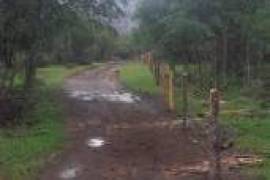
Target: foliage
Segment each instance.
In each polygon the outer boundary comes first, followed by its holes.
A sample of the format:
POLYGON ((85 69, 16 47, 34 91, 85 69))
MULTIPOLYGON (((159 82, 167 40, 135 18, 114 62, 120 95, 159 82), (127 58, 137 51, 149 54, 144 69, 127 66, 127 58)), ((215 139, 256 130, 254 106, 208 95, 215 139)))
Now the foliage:
POLYGON ((0 72, 1 76, 0 81, 0 106, 6 106, 6 110, 0 112, 1 120, 1 124, 9 123, 10 119, 14 119, 19 118, 19 114, 23 114, 21 111, 25 109, 21 104, 27 104, 28 99, 31 99, 29 95, 34 86, 36 71, 37 66, 53 63, 66 63, 70 62, 83 64, 89 63, 91 59, 98 60, 110 58, 114 45, 114 38, 118 36, 116 32, 111 26, 111 20, 122 15, 121 7, 119 2, 115 0, 109 1, 77 0, 48 0, 44 1, 40 0, 29 0, 25 1, 17 0, 0 0, 0 72), (22 80, 20 90, 18 92, 17 76, 22 80), (20 99, 24 103, 18 103, 16 99, 20 99), (14 118, 8 118, 9 114, 13 114, 14 118), (17 98, 18 94, 22 97, 17 98), (13 107, 15 103, 16 108, 13 107))
POLYGON ((62 147, 64 139, 64 125, 64 117, 62 105, 60 101, 55 99, 57 90, 63 82, 64 78, 80 71, 88 67, 81 66, 72 68, 68 68, 60 66, 51 66, 53 67, 39 69, 37 74, 40 80, 44 84, 34 91, 32 95, 35 99, 35 106, 33 106, 31 111, 28 111, 24 118, 25 119, 24 124, 11 129, 0 129, 0 150, 1 154, 0 161, 1 162, 0 169, 0 177, 6 179, 18 180, 27 179, 34 179, 41 167, 45 162, 45 157, 53 151, 59 150, 62 147))
POLYGON ((237 144, 240 149, 244 151, 251 151, 256 153, 264 157, 265 158, 263 164, 259 166, 248 169, 250 173, 255 173, 259 175, 260 175, 266 179, 270 179, 270 170, 269 172, 270 165, 269 152, 270 154, 269 131, 269 115, 264 115, 260 117, 232 117, 228 116, 224 118, 230 126, 236 128, 239 136, 237 140, 237 144))
POLYGON ((136 42, 140 44, 143 49, 151 49, 155 54, 158 59, 163 59, 172 60, 176 63, 184 64, 182 63, 210 64, 217 85, 226 85, 230 76, 236 76, 242 80, 242 84, 250 86, 253 80, 257 78, 256 74, 258 65, 267 60, 264 55, 268 54, 269 50, 266 49, 270 42, 268 38, 269 32, 268 24, 269 18, 269 0, 263 0, 254 1, 242 0, 197 0, 193 1, 183 0, 173 0, 169 1, 163 0, 143 0, 140 5, 136 17, 139 23, 139 27, 134 34, 136 42))

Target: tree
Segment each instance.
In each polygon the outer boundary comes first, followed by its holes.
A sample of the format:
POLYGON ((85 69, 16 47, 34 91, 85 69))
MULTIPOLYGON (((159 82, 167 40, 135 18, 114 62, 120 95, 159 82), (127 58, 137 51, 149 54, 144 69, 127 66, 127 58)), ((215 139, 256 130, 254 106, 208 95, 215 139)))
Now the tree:
MULTIPOLYGON (((147 47, 145 48, 155 49, 168 59, 173 59, 178 63, 189 62, 191 63, 204 61, 211 62, 216 79, 217 85, 226 85, 228 77, 237 77, 244 80, 243 83, 250 84, 252 72, 251 66, 259 62, 252 59, 260 57, 257 56, 263 50, 257 46, 258 42, 262 42, 262 36, 266 37, 268 33, 263 33, 263 29, 268 32, 264 25, 263 20, 269 18, 266 12, 267 3, 270 3, 266 0, 253 1, 245 0, 197 0, 193 1, 183 0, 179 1, 175 0, 169 1, 162 0, 154 1, 153 0, 147 1, 142 1, 137 17, 139 23, 139 27, 136 33, 147 38, 140 38, 147 47)), ((264 44, 270 43, 264 41, 264 44)))
POLYGON ((18 77, 24 77, 22 85, 24 90, 24 94, 30 94, 29 92, 34 86, 35 72, 37 66, 45 55, 52 58, 52 47, 63 47, 67 52, 71 48, 73 56, 78 56, 78 51, 81 55, 87 51, 89 52, 91 47, 97 46, 102 55, 109 54, 103 50, 112 41, 109 36, 113 36, 114 31, 110 24, 112 18, 116 18, 122 14, 120 3, 116 0, 107 1, 89 0, 29 0, 25 1, 17 0, 0 0, 0 71, 1 75, 0 82, 0 104, 6 104, 4 99, 12 99, 12 95, 16 89, 14 81, 18 77), (102 32, 98 38, 94 37, 101 31, 102 32))

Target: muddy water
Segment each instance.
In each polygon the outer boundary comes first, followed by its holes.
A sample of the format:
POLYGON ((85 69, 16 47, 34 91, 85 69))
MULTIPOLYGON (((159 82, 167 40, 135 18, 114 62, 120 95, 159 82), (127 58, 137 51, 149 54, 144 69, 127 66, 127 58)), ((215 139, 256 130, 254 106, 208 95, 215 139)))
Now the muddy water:
POLYGON ((109 93, 102 93, 98 92, 84 91, 75 90, 70 92, 70 97, 75 98, 79 100, 86 101, 104 101, 115 102, 130 103, 134 103, 139 101, 140 99, 139 97, 132 94, 133 93, 125 92, 121 92, 117 91, 109 93))

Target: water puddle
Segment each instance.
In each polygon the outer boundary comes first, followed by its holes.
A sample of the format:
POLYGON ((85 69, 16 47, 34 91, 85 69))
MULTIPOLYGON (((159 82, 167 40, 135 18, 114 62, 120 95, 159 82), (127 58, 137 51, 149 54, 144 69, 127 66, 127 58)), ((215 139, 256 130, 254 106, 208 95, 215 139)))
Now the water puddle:
POLYGON ((105 140, 101 138, 92 138, 90 139, 86 142, 86 143, 88 147, 93 148, 99 148, 105 145, 105 140))
POLYGON ((72 166, 66 169, 60 174, 60 178, 65 179, 73 179, 77 177, 80 170, 80 168, 76 166, 72 166))
POLYGON ((69 95, 73 98, 76 98, 85 101, 90 101, 99 100, 113 102, 131 103, 136 103, 134 102, 140 101, 140 98, 130 93, 125 92, 123 93, 119 92, 107 93, 92 92, 84 91, 74 91, 69 95))

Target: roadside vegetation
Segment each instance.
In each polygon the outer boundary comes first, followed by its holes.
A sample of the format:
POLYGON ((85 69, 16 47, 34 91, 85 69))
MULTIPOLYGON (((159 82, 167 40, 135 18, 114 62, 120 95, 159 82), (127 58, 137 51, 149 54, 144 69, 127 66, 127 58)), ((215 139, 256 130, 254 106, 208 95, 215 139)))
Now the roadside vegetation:
POLYGON ((115 46, 116 39, 119 35, 116 30, 112 27, 111 21, 122 16, 123 12, 120 6, 122 4, 115 1, 96 3, 96 1, 77 1, 72 0, 68 1, 48 0, 44 1, 30 0, 25 1, 17 0, 2 0, 0 3, 0 154, 0 179, 20 180, 24 179, 28 180, 33 178, 43 165, 45 159, 49 159, 48 155, 61 147, 64 139, 63 124, 64 119, 62 105, 58 91, 65 78, 86 68, 93 62, 100 62, 106 59, 110 59, 115 46))
POLYGON ((91 66, 75 66, 72 68, 68 68, 64 66, 50 66, 52 67, 39 68, 37 72, 38 82, 40 85, 34 90, 32 95, 31 106, 33 109, 27 111, 23 118, 23 123, 14 127, 7 128, 0 131, 0 163, 1 161, 0 170, 1 178, 6 179, 19 180, 34 179, 37 174, 48 158, 48 155, 61 149, 64 144, 65 135, 64 134, 64 121, 65 117, 62 103, 60 99, 55 97, 59 97, 59 91, 64 79, 91 66))

